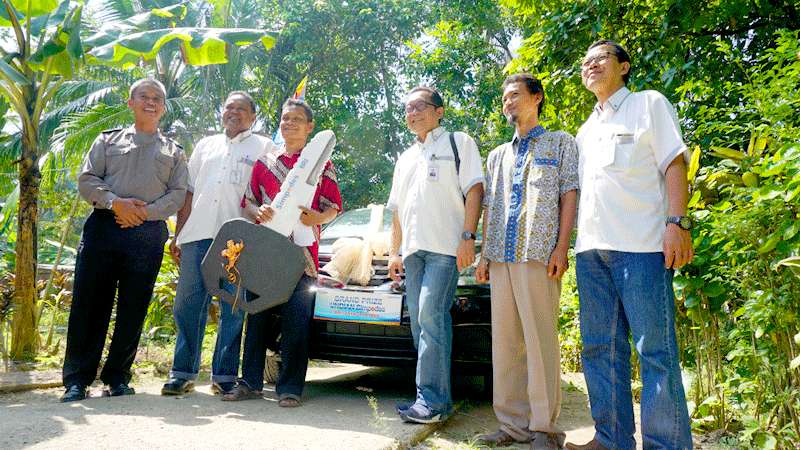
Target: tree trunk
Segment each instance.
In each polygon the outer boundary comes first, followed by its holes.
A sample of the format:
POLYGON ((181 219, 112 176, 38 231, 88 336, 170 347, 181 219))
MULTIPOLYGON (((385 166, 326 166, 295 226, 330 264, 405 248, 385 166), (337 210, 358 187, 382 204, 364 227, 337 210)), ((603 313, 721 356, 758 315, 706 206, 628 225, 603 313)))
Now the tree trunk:
POLYGON ((37 325, 37 293, 36 288, 37 248, 38 200, 40 177, 37 163, 38 147, 38 130, 34 124, 34 129, 23 129, 22 156, 19 163, 19 178, 20 188, 18 214, 18 223, 16 243, 15 279, 16 303, 12 326, 12 342, 10 352, 11 360, 31 360, 35 356, 40 340, 37 325))

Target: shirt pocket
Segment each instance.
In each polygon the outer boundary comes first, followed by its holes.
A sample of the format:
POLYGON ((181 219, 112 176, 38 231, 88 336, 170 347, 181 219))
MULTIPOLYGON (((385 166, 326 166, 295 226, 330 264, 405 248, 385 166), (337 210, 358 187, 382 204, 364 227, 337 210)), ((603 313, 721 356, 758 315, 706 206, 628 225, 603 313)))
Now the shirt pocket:
POLYGON ((111 175, 118 174, 125 171, 130 164, 131 150, 128 146, 108 145, 105 150, 105 168, 106 174, 111 175))
POLYGON ((170 178, 173 167, 174 169, 175 162, 174 158, 170 155, 165 154, 160 152, 155 152, 155 172, 156 176, 162 183, 167 184, 170 178))
POLYGON ((613 166, 626 169, 631 167, 634 158, 635 144, 635 135, 631 132, 618 132, 613 135, 611 141, 613 148, 614 155, 613 158, 613 166))
POLYGON ((545 162, 535 162, 531 167, 528 179, 528 185, 535 188, 539 191, 548 191, 554 188, 556 185, 558 170, 557 164, 552 164, 549 160, 545 162))

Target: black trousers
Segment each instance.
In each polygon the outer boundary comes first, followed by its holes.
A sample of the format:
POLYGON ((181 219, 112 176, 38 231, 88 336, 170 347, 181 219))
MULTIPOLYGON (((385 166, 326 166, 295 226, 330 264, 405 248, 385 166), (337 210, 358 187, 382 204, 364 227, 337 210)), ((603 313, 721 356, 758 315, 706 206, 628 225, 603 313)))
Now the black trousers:
POLYGON ((310 325, 314 307, 314 293, 310 290, 314 285, 316 280, 303 274, 288 302, 280 306, 247 316, 247 322, 242 365, 242 377, 251 389, 259 390, 263 389, 263 380, 267 347, 271 347, 277 337, 277 326, 280 326, 280 345, 281 365, 275 391, 280 396, 284 394, 302 395, 308 364, 310 325), (276 314, 280 314, 280 325, 276 319, 276 314))
POLYGON ((95 210, 85 222, 77 256, 73 296, 68 325, 66 354, 63 369, 63 382, 66 387, 75 384, 90 385, 96 377, 106 338, 115 297, 117 301, 116 320, 108 355, 100 377, 105 384, 129 383, 131 376, 131 369, 137 350, 142 328, 162 260, 168 233, 165 221, 148 221, 139 226, 125 229, 116 224, 113 213, 105 210, 95 210))

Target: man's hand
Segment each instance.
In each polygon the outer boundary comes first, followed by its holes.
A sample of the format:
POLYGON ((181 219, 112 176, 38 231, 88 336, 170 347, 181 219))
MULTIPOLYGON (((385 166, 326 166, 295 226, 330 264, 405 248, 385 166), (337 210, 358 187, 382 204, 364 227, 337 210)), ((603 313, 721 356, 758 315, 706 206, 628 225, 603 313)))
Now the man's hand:
POLYGON ((476 281, 482 284, 490 282, 489 269, 489 260, 483 257, 482 256, 475 271, 476 281))
POLYGON ((694 254, 692 246, 691 235, 690 231, 683 229, 676 224, 667 224, 663 241, 663 249, 665 261, 665 268, 669 268, 678 269, 687 264, 693 259, 694 254))
POLYGON ((176 242, 176 238, 172 238, 169 245, 170 256, 177 265, 180 265, 181 249, 177 246, 176 242))
POLYGON ((567 254, 568 252, 568 247, 562 247, 556 246, 556 247, 551 254, 549 260, 547 267, 547 275, 553 279, 560 279, 569 267, 567 254))
POLYGON ((400 282, 403 274, 404 274, 403 263, 401 256, 397 255, 392 255, 394 256, 390 256, 388 266, 389 275, 392 280, 396 282, 400 282))
POLYGON ((111 208, 115 215, 116 222, 123 228, 134 227, 142 224, 147 218, 147 212, 145 208, 147 204, 143 201, 135 198, 115 198, 112 202, 111 208))
POLYGON ((474 240, 461 240, 457 249, 457 268, 459 272, 474 263, 475 259, 475 249, 474 240))
POLYGON ((274 215, 275 210, 269 205, 264 204, 259 207, 256 216, 256 221, 260 223, 266 223, 270 221, 274 215))
POLYGON ((320 225, 325 223, 325 218, 322 213, 302 206, 298 206, 302 211, 300 218, 301 223, 307 226, 313 226, 320 225))

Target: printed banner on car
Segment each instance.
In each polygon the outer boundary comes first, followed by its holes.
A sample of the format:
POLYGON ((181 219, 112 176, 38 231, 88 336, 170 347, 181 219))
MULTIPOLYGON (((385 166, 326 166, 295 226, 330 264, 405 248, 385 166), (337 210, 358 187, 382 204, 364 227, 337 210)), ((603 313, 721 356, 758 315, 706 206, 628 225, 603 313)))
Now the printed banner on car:
POLYGON ((402 306, 402 295, 398 294, 355 291, 348 291, 339 289, 317 288, 314 314, 315 319, 378 324, 391 325, 400 325, 402 306))

